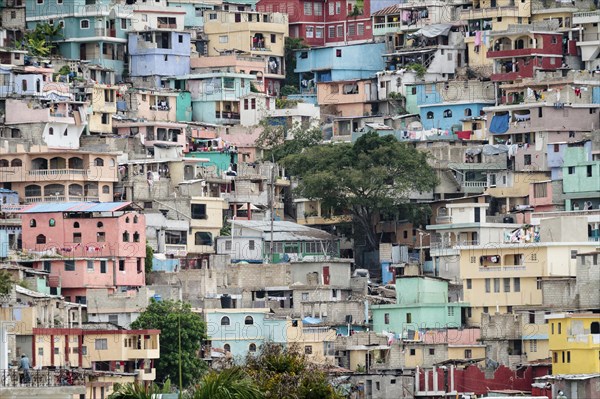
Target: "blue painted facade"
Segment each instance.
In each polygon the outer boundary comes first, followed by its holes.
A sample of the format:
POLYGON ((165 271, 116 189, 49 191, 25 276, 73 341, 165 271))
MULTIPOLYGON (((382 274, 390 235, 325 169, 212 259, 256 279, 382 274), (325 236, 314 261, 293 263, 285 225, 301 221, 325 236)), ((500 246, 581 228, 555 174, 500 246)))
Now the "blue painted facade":
POLYGON ((185 32, 167 31, 146 31, 144 32, 133 32, 129 33, 128 42, 128 46, 130 58, 130 76, 163 76, 184 75, 190 72, 190 51, 191 35, 185 32))
POLYGON ((8 255, 9 241, 7 232, 3 230, 0 230, 0 258, 6 258, 8 255))
POLYGON ((207 162, 203 162, 203 165, 211 170, 215 170, 219 174, 228 170, 229 167, 233 165, 237 165, 238 159, 238 153, 227 153, 216 151, 198 151, 196 152, 190 152, 186 154, 186 157, 191 158, 207 158, 211 161, 207 162))
POLYGON ((385 51, 385 43, 365 43, 353 45, 334 47, 323 47, 298 50, 296 53, 296 68, 294 72, 300 74, 300 80, 306 79, 307 75, 311 75, 316 82, 321 82, 371 78, 378 72, 384 70, 385 66, 382 55, 385 51))
POLYGON ((180 9, 185 12, 184 21, 184 25, 186 28, 191 27, 204 27, 204 20, 202 10, 210 10, 214 9, 214 6, 206 4, 195 3, 191 3, 176 1, 168 1, 168 7, 176 7, 180 9))
POLYGON ((159 271, 172 272, 180 270, 180 259, 159 259, 153 256, 152 265, 152 271, 159 271))
POLYGON ((592 103, 595 104, 600 104, 600 87, 596 86, 595 85, 592 89, 592 103))
MULTIPOLYGON (((562 180, 563 176, 563 171, 564 159, 567 149, 571 146, 567 143, 560 143, 556 144, 547 144, 547 165, 551 172, 551 180, 562 180)), ((589 142, 581 143, 578 151, 576 148, 575 152, 582 151, 581 157, 583 162, 587 162, 592 160, 591 156, 592 144, 590 140, 589 142)))
POLYGON ((425 104, 419 106, 419 112, 424 130, 437 129, 452 131, 458 131, 462 129, 462 124, 461 120, 465 118, 469 113, 472 115, 479 115, 481 110, 485 107, 489 107, 491 103, 442 103, 440 104, 425 104))

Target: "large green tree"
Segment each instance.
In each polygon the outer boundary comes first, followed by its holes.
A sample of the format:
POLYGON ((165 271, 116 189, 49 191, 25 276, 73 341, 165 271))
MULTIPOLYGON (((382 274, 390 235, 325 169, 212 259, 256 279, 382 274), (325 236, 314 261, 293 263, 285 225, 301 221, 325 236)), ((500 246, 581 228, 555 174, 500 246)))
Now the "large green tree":
POLYGON ((303 354, 296 347, 283 348, 277 344, 267 343, 261 347, 260 353, 255 355, 251 354, 247 357, 245 369, 258 386, 265 399, 278 399, 282 398, 299 399, 336 399, 341 398, 328 380, 326 373, 315 365, 309 363, 303 354))
POLYGON ((368 133, 359 138, 354 145, 346 144, 335 144, 315 146, 297 154, 290 155, 283 159, 283 163, 291 174, 299 178, 298 194, 306 198, 320 200, 324 207, 349 210, 358 229, 365 236, 365 250, 378 250, 379 242, 376 232, 376 224, 381 214, 392 214, 402 212, 401 217, 411 217, 419 214, 409 200, 409 193, 427 191, 433 189, 438 181, 433 168, 428 165, 426 153, 422 152, 390 135, 381 137, 375 133, 368 133))
POLYGON ((157 329, 161 331, 160 338, 160 357, 156 362, 157 381, 162 381, 169 378, 178 385, 179 379, 179 361, 180 357, 179 344, 181 342, 181 363, 183 386, 185 387, 196 381, 206 369, 206 365, 199 357, 199 353, 201 342, 206 336, 206 324, 199 315, 191 311, 191 306, 186 303, 171 301, 156 301, 152 299, 150 305, 131 326, 132 329, 157 329))
POLYGON ((299 38, 285 37, 284 52, 285 64, 286 80, 285 78, 286 85, 292 86, 297 88, 299 85, 299 77, 294 71, 296 67, 296 50, 308 47, 307 45, 303 43, 304 38, 299 38))
POLYGON ((319 144, 323 139, 323 135, 321 129, 317 127, 304 128, 299 122, 290 126, 286 124, 273 124, 267 119, 263 119, 260 123, 262 131, 256 142, 256 146, 263 151, 263 160, 268 161, 274 160, 276 163, 288 156, 302 152, 305 149, 319 144))
POLYGON ((243 369, 239 367, 233 367, 219 372, 212 371, 204 375, 195 389, 191 397, 193 399, 261 399, 264 397, 255 383, 243 369))

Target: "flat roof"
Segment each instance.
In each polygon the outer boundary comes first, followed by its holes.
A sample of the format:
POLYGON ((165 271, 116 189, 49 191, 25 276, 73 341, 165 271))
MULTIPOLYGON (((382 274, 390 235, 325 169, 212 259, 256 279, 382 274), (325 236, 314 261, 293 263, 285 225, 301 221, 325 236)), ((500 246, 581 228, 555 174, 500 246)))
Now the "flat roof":
POLYGON ((131 202, 49 202, 47 203, 43 203, 35 204, 19 212, 20 213, 41 213, 64 212, 109 212, 121 210, 131 205, 131 202))

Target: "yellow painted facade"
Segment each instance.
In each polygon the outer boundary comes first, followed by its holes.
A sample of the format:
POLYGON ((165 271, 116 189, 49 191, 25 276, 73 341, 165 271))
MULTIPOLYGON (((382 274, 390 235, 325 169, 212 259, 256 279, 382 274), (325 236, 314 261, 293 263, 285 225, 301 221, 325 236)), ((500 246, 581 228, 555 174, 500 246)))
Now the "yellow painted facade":
POLYGON ((117 113, 116 112, 117 87, 113 86, 100 85, 96 85, 92 88, 91 109, 89 123, 89 131, 96 133, 112 133, 112 115, 117 113))
POLYGON ((335 357, 333 351, 333 345, 336 338, 336 330, 325 327, 313 327, 299 323, 294 327, 292 321, 288 319, 286 329, 287 344, 290 346, 297 346, 305 353, 303 349, 307 346, 311 347, 311 353, 305 355, 312 362, 320 364, 335 364, 335 357))
POLYGON ((552 353, 552 371, 554 375, 561 374, 579 374, 598 373, 600 369, 600 314, 555 314, 547 316, 550 331, 549 338, 549 346, 552 353))
POLYGON ((594 249, 594 243, 536 243, 534 244, 498 244, 493 246, 479 247, 463 247, 460 251, 460 275, 463 283, 464 301, 471 304, 470 316, 467 312, 467 324, 472 325, 479 325, 481 321, 481 313, 509 313, 509 307, 528 305, 542 305, 541 279, 546 278, 575 276, 576 266, 575 251, 579 253, 588 252, 594 249), (491 262, 493 258, 499 259, 497 263, 491 262))
POLYGON ((228 204, 224 199, 213 197, 193 197, 190 204, 204 204, 206 207, 205 217, 201 219, 197 219, 192 216, 190 220, 190 227, 188 237, 187 251, 191 253, 214 253, 214 249, 213 245, 196 245, 196 232, 207 233, 211 234, 213 240, 220 235, 220 231, 223 226, 223 210, 228 209, 228 204))

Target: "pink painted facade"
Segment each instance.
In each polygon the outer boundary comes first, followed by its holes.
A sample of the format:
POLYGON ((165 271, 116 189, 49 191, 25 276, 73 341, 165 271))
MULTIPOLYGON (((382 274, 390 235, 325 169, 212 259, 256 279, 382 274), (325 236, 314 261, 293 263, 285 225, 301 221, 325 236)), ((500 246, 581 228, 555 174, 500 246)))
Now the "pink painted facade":
POLYGON ((529 192, 529 205, 535 208, 535 211, 538 212, 555 211, 556 207, 553 201, 553 190, 552 181, 548 181, 536 182, 530 183, 529 192))
POLYGON ((115 122, 113 125, 120 136, 135 135, 139 137, 141 143, 146 147, 151 148, 156 144, 160 144, 177 145, 182 147, 184 153, 189 151, 187 140, 185 135, 187 124, 165 122, 157 121, 155 122, 115 122))
MULTIPOLYGON (((74 206, 71 210, 63 210, 59 212, 37 212, 36 208, 42 210, 47 204, 35 205, 24 210, 22 216, 22 243, 24 251, 36 257, 32 267, 36 269, 49 271, 51 279, 60 283, 63 295, 79 302, 79 297, 85 297, 87 288, 107 288, 113 290, 119 287, 139 287, 145 285, 144 261, 146 252, 145 220, 144 215, 140 214, 128 207, 128 203, 118 203, 111 211, 93 212, 77 211, 74 206)), ((58 202, 57 206, 64 205, 58 202)))

